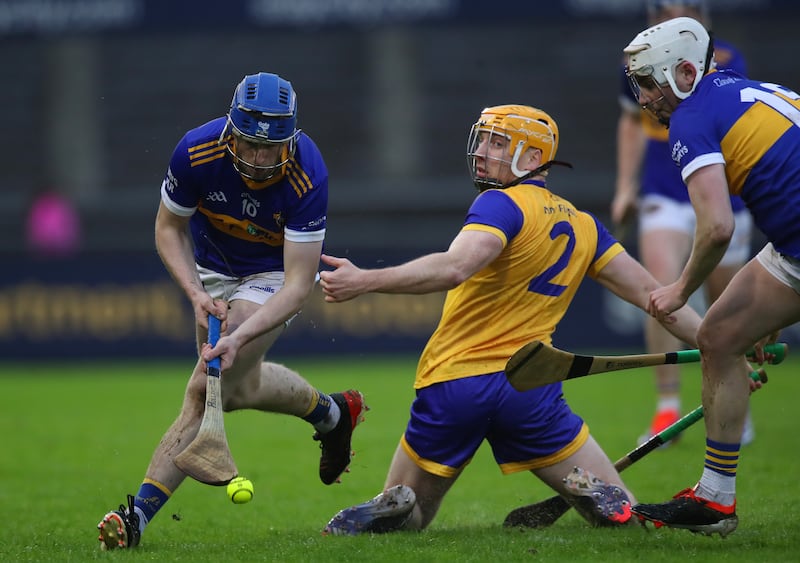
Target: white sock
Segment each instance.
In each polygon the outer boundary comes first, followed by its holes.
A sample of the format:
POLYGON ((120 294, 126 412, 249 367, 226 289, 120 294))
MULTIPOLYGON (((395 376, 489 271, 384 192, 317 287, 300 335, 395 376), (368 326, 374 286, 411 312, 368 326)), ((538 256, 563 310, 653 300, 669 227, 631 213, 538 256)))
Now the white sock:
POLYGON ((139 528, 140 536, 144 530, 148 523, 148 520, 144 514, 144 513, 140 508, 135 506, 133 511, 138 515, 139 519, 139 528))
POLYGON ((696 495, 703 498, 725 506, 734 504, 736 496, 736 476, 726 476, 705 467, 702 476, 695 489, 696 495))
POLYGON ((680 402, 680 398, 676 397, 671 397, 667 398, 659 398, 657 404, 657 411, 673 411, 680 412, 681 403, 680 402))
POLYGON ((338 423, 341 417, 341 411, 337 403, 331 399, 331 406, 328 415, 320 422, 314 425, 314 428, 322 434, 324 434, 334 429, 338 423))

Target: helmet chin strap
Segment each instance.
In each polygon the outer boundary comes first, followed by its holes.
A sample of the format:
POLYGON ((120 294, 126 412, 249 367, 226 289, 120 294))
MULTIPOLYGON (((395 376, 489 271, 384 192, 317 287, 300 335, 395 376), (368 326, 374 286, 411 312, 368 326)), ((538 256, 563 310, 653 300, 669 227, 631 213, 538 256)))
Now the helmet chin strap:
POLYGON ((695 90, 700 80, 712 70, 715 66, 714 59, 714 41, 712 32, 708 30, 709 39, 702 71, 699 67, 696 70, 696 75, 693 83, 687 92, 682 92, 677 86, 675 79, 671 73, 666 73, 666 78, 676 97, 683 100, 690 96, 695 90))
POLYGON ((520 140, 517 145, 512 161, 510 165, 512 172, 515 176, 519 177, 524 175, 525 171, 519 169, 517 165, 523 153, 523 149, 525 142, 520 140))
POLYGON ((508 188, 519 184, 548 170, 554 165, 564 166, 571 169, 573 168, 572 164, 564 161, 551 160, 530 171, 510 182, 502 186, 502 189, 508 188))

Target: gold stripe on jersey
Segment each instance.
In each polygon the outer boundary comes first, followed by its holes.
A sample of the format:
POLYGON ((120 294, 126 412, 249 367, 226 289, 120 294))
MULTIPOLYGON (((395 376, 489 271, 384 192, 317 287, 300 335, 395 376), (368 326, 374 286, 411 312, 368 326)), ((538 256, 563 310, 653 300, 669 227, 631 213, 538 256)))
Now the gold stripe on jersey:
POLYGON ((187 150, 191 167, 197 166, 225 157, 227 149, 225 144, 221 144, 215 140, 191 147, 187 150))
POLYGON ((615 243, 589 267, 587 274, 594 279, 599 273, 611 260, 624 251, 623 246, 619 243, 615 243))
POLYGON ((506 234, 501 230, 495 227, 479 224, 467 224, 461 230, 468 231, 477 231, 486 232, 494 235, 501 239, 504 246, 508 243, 506 234))
POLYGON ((225 149, 211 154, 206 158, 190 162, 191 167, 193 167, 208 163, 225 157, 226 155, 225 149))
POLYGON ((725 172, 731 194, 739 195, 750 171, 759 162, 762 157, 792 124, 788 119, 773 109, 762 103, 754 103, 732 126, 721 141, 721 149, 726 161, 725 172))
POLYGON ((303 169, 299 166, 296 160, 293 157, 287 165, 287 179, 299 198, 300 198, 308 191, 314 187, 310 179, 303 169))
POLYGON ((228 215, 213 213, 201 205, 197 210, 206 215, 214 227, 222 232, 239 239, 251 242, 263 243, 275 247, 283 245, 284 241, 284 233, 269 231, 249 221, 235 219, 228 215))
POLYGON ((225 147, 225 144, 220 144, 218 140, 209 141, 208 142, 193 146, 188 148, 189 155, 199 151, 203 151, 210 148, 214 148, 225 147))

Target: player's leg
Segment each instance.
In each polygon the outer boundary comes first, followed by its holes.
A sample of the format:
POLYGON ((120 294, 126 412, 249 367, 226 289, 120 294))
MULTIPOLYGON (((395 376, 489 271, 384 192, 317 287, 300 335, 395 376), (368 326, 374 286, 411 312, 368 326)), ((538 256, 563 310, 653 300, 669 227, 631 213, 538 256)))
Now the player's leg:
MULTIPOLYGON (((281 326, 249 342, 241 348, 232 367, 224 373, 222 394, 224 409, 228 411, 243 409, 251 409, 297 416, 312 424, 316 431, 313 438, 320 442, 321 453, 319 471, 320 479, 326 484, 337 482, 350 463, 352 453, 351 440, 354 429, 364 418, 364 414, 368 408, 361 393, 353 389, 329 394, 316 389, 296 371, 278 363, 263 361, 264 357, 285 328, 281 326)), ((232 330, 251 316, 262 305, 259 301, 261 294, 253 294, 249 289, 236 292, 230 303, 228 330, 232 330)), ((266 279, 255 285, 263 286, 269 283, 266 279)), ((264 295, 263 303, 272 293, 264 295)))
MULTIPOLYGON (((746 209, 735 213, 735 228, 733 236, 726 252, 718 265, 708 277, 705 283, 707 301, 710 305, 718 298, 734 276, 747 262, 750 258, 751 252, 750 244, 753 228, 750 213, 746 209)), ((751 443, 755 438, 755 431, 750 412, 748 407, 741 443, 743 446, 751 443)))
POLYGON ((628 521, 633 497, 624 485, 610 460, 590 435, 589 430, 583 419, 572 411, 564 398, 562 385, 558 383, 520 392, 515 391, 501 372, 502 379, 497 381, 491 395, 495 402, 487 437, 497 463, 504 474, 529 470, 575 506, 592 525, 617 525, 628 521))
MULTIPOLYGON (((698 331, 698 344, 702 350, 704 379, 703 396, 707 434, 709 439, 726 444, 739 444, 750 393, 749 367, 743 358, 744 352, 758 340, 782 328, 800 320, 800 298, 795 289, 775 277, 757 258, 749 262, 732 280, 726 289, 709 310, 698 331)), ((772 250, 770 246, 762 252, 762 256, 769 254, 772 250)))
POLYGON ((407 446, 401 443, 395 453, 385 483, 383 491, 369 500, 341 510, 329 521, 322 533, 336 535, 355 535, 365 533, 385 533, 403 530, 422 530, 433 520, 445 495, 457 478, 457 474, 452 477, 442 477, 425 471, 411 458, 406 450, 407 446))
MULTIPOLYGON (((204 409, 205 385, 206 374, 199 359, 186 386, 180 413, 159 442, 152 456, 143 480, 136 495, 128 495, 127 506, 121 504, 117 510, 109 511, 98 524, 100 545, 102 549, 128 548, 137 546, 145 528, 187 476, 174 465, 173 460, 196 436, 200 426, 204 409)), ((198 343, 205 339, 205 329, 198 326, 196 330, 198 343)))
MULTIPOLYGON (((693 230, 691 206, 682 205, 665 198, 650 197, 643 200, 640 228, 639 252, 641 261, 645 268, 663 285, 674 282, 679 276, 691 250, 693 230)), ((657 399, 655 413, 648 430, 638 441, 643 442, 678 420, 681 415, 680 386, 680 369, 678 365, 671 364, 654 367, 657 399)), ((648 315, 645 319, 645 340, 647 353, 659 353, 681 349, 682 343, 648 315)))
POLYGON ((752 260, 736 275, 705 317, 698 332, 698 344, 703 352, 703 401, 707 437, 705 466, 698 485, 680 492, 673 500, 660 504, 643 504, 634 507, 634 512, 645 519, 706 534, 719 533, 724 536, 735 530, 738 523, 735 510, 736 482, 741 435, 749 399, 750 385, 747 375, 749 368, 743 357, 746 350, 758 340, 800 320, 800 261, 789 261, 779 255, 768 245, 756 259, 752 260))
POLYGON ((592 526, 604 526, 628 523, 631 519, 631 506, 636 503, 635 497, 624 483, 608 457, 592 436, 588 435, 584 443, 573 453, 561 461, 543 468, 534 469, 533 473, 568 501, 592 526))
POLYGON ((418 390, 411 407, 410 419, 405 432, 395 453, 384 486, 384 491, 372 499, 342 510, 330 519, 324 533, 353 535, 368 532, 388 532, 398 530, 421 530, 428 526, 435 516, 446 493, 472 458, 485 437, 495 410, 493 390, 501 383, 516 394, 503 373, 490 376, 471 377, 435 384, 418 390))

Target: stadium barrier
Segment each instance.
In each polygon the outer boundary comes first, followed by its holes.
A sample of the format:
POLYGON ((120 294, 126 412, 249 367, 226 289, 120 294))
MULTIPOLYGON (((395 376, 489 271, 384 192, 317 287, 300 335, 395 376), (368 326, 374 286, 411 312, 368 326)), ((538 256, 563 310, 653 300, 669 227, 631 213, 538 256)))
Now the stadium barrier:
MULTIPOLYGON (((156 357, 186 357, 194 354, 192 312, 185 297, 170 279, 154 252, 140 255, 95 255, 59 260, 40 260, 25 258, 14 261, 19 267, 7 272, 0 284, 0 355, 8 360, 156 357)), ((297 356, 344 354, 419 353, 438 322, 444 294, 413 296, 383 294, 367 295, 342 304, 326 304, 318 286, 307 306, 293 321, 274 349, 276 355, 297 356)), ((573 305, 554 336, 554 345, 575 350, 643 350, 642 312, 611 295, 594 282, 586 280, 578 291, 573 305)), ((798 330, 793 327, 782 333, 782 341, 798 341, 798 330)), ((395 263, 408 258, 400 255, 392 262, 383 255, 381 263, 395 263)), ((370 263, 363 253, 359 263, 370 263)))

